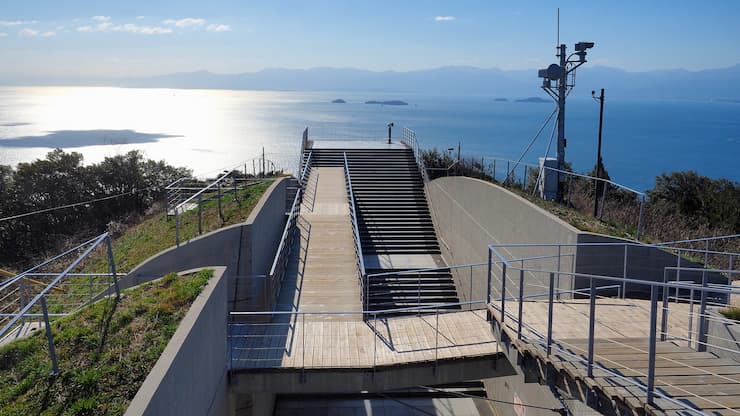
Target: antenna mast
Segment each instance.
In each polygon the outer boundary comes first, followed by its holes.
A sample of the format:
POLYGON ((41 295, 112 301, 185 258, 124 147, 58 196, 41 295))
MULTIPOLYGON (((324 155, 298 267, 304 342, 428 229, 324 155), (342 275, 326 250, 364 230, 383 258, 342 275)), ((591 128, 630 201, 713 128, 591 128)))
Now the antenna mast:
POLYGON ((542 88, 557 104, 558 108, 557 157, 557 190, 555 194, 555 201, 563 202, 565 176, 562 172, 565 168, 565 149, 566 145, 565 130, 565 105, 567 95, 574 86, 574 71, 586 62, 586 51, 594 46, 594 42, 579 42, 574 45, 575 52, 569 55, 566 54, 566 45, 559 42, 560 26, 560 14, 558 9, 557 34, 558 44, 556 48, 558 52, 559 63, 553 63, 548 68, 539 70, 538 76, 543 79, 542 88), (573 73, 572 83, 568 84, 568 76, 573 73), (556 85, 552 86, 553 80, 556 85))

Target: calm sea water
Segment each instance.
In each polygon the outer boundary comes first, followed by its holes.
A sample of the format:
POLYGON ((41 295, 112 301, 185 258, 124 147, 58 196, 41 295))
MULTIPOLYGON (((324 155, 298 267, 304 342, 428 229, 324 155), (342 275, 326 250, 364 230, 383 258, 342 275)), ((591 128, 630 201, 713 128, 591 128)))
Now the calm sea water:
MULTIPOLYGON (((552 104, 494 102, 493 97, 449 97, 387 93, 285 92, 102 88, 4 87, 0 89, 0 163, 13 165, 42 157, 54 146, 83 153, 86 162, 96 162, 106 157, 139 148, 147 157, 189 167, 198 175, 213 174, 222 170, 246 165, 251 171, 252 161, 265 149, 266 157, 282 167, 292 168, 297 160, 300 134, 309 125, 312 136, 339 139, 346 137, 366 138, 386 136, 386 123, 395 122, 394 135, 400 134, 401 125, 414 129, 423 147, 451 148, 461 143, 463 156, 517 159, 552 110, 552 104), (364 100, 400 99, 409 102, 408 106, 365 105, 364 100), (331 104, 334 98, 344 98, 348 104, 331 104)), ((704 175, 740 181, 740 104, 699 102, 647 102, 610 100, 607 96, 603 137, 603 160, 613 180, 640 190, 649 189, 659 173, 692 169, 704 175)), ((567 111, 567 158, 577 171, 589 171, 595 163, 599 105, 577 89, 569 101, 567 111)), ((544 154, 551 129, 547 127, 523 161, 533 163, 544 154)))

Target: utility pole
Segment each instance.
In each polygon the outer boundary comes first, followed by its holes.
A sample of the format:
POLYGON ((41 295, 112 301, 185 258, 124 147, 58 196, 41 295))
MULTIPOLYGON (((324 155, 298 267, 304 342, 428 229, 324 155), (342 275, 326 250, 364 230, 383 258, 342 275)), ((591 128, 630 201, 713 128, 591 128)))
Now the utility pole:
POLYGON ((605 97, 604 90, 602 87, 599 97, 595 97, 595 91, 592 91, 592 97, 600 102, 600 113, 599 118, 598 139, 597 154, 596 169, 596 176, 594 192, 594 217, 597 217, 598 213, 599 189, 601 174, 602 159, 601 157, 602 135, 604 101, 605 97))
POLYGON ((572 83, 568 85, 568 76, 576 70, 580 66, 586 63, 586 50, 594 46, 594 42, 579 42, 574 45, 575 52, 569 56, 566 53, 566 44, 560 44, 557 48, 558 52, 559 64, 551 64, 548 68, 539 70, 538 76, 543 79, 542 89, 556 101, 558 108, 558 118, 557 151, 558 174, 556 202, 563 202, 564 179, 565 161, 565 149, 567 145, 565 134, 565 110, 566 98, 570 89, 574 88, 574 74, 572 83), (552 80, 557 83, 556 87, 552 87, 552 80))

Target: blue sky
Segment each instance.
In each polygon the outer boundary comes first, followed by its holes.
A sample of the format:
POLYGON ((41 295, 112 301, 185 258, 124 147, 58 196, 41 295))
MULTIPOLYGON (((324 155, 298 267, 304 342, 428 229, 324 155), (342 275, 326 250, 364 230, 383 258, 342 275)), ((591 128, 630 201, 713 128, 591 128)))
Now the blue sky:
POLYGON ((3 0, 0 9, 0 77, 76 76, 81 77, 141 76, 203 69, 227 74, 273 68, 349 67, 376 70, 411 70, 453 65, 468 65, 488 68, 527 69, 542 67, 554 60, 557 6, 561 8, 561 40, 571 47, 575 41, 592 40, 598 45, 588 54, 591 63, 637 71, 674 68, 694 70, 732 66, 740 62, 740 1, 598 1, 378 1, 169 1, 137 0, 115 1, 66 1, 3 0))

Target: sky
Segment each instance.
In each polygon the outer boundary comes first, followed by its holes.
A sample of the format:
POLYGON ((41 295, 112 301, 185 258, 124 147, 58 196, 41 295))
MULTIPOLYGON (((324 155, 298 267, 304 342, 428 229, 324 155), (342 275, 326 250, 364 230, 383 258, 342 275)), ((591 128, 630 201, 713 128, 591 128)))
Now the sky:
POLYGON ((576 41, 596 41, 596 47, 589 52, 589 63, 635 71, 682 68, 692 70, 727 67, 740 63, 740 0, 564 1, 419 1, 326 1, 322 0, 290 1, 185 1, 128 0, 124 1, 34 0, 1 0, 0 15, 0 79, 47 77, 133 77, 203 70, 220 73, 239 73, 271 68, 347 67, 380 71, 405 71, 449 66, 473 66, 485 68, 528 69, 543 67, 554 61, 557 30, 557 8, 560 7, 560 40, 571 48, 576 41))

